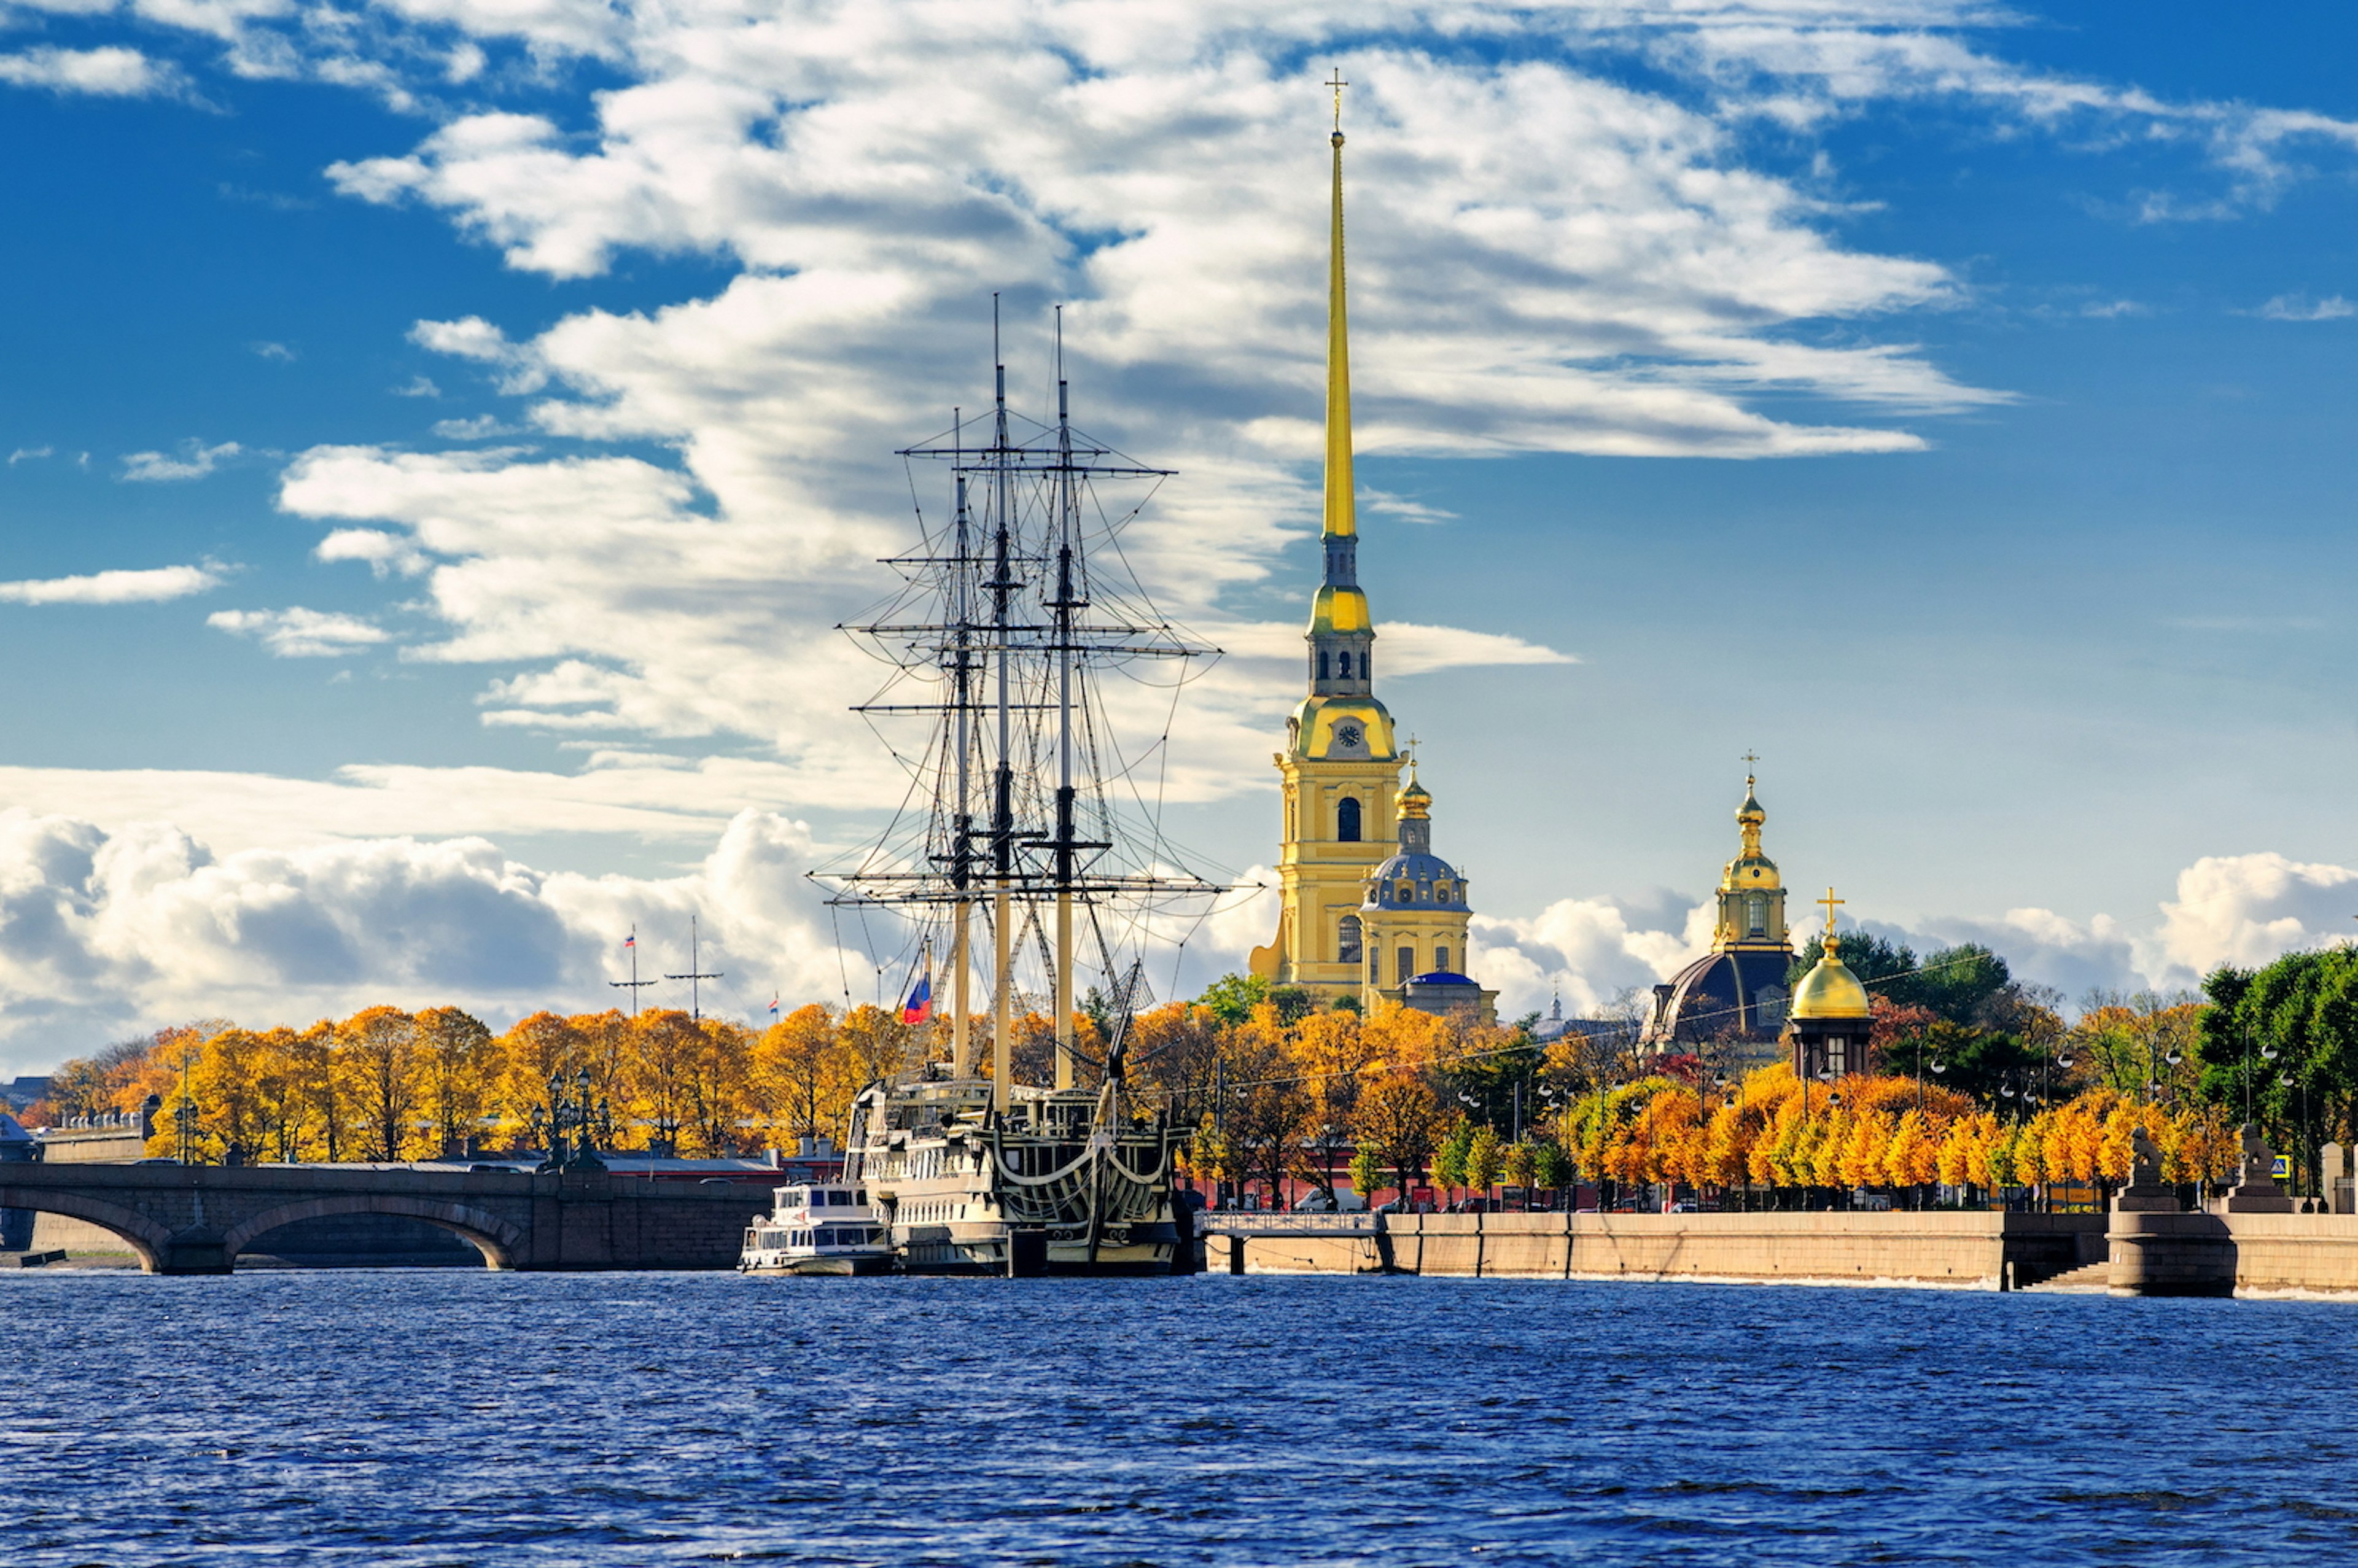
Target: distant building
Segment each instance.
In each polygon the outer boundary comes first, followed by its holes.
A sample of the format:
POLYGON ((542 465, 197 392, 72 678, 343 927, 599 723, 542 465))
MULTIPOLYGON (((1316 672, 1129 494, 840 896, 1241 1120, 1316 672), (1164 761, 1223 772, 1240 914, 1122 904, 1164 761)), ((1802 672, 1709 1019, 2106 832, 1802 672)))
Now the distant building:
POLYGON ((1657 1054, 1674 1054, 1712 1043, 1730 1043, 1764 1049, 1779 1043, 1791 1000, 1785 980, 1794 957, 1785 915, 1785 894, 1779 869, 1761 848, 1765 812, 1758 800, 1755 778, 1747 774, 1746 797, 1736 814, 1742 838, 1738 855, 1725 865, 1717 892, 1717 909, 1711 950, 1654 989, 1653 1006, 1640 1033, 1639 1045, 1657 1054))

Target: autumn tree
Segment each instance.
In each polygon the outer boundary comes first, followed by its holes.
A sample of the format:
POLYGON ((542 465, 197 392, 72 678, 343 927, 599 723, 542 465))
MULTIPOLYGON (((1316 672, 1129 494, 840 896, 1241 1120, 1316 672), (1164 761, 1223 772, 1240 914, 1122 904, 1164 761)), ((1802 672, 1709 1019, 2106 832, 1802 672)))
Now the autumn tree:
POLYGON ((1363 1076, 1371 1061, 1371 1051, 1357 1013, 1331 1011, 1304 1017, 1291 1032, 1292 1054, 1304 1083, 1309 1106, 1303 1127, 1303 1142, 1322 1190, 1333 1195, 1336 1162, 1353 1141, 1353 1125, 1364 1085, 1363 1076))
POLYGON ((734 1023, 708 1018, 697 1022, 687 1056, 682 1082, 687 1146, 699 1155, 715 1159, 735 1153, 745 1126, 754 1120, 751 1095, 751 1032, 734 1023))
POLYGON ((526 1016, 509 1028, 498 1040, 499 1070, 495 1093, 498 1111, 507 1133, 520 1141, 533 1124, 535 1109, 546 1117, 551 1082, 560 1076, 571 1079, 585 1064, 585 1041, 572 1020, 546 1010, 526 1016))
POLYGON ((416 1141, 416 1126, 424 1102, 423 1064, 416 1019, 395 1007, 379 1006, 363 1011, 336 1025, 336 1045, 356 1088, 364 1136, 363 1158, 388 1162, 406 1158, 416 1141))
POLYGON ((426 1009, 416 1015, 416 1039, 423 1060, 427 1103, 436 1127, 438 1150, 446 1157, 462 1154, 489 1110, 496 1060, 491 1031, 484 1023, 454 1006, 426 1009))
POLYGON ((1266 1183, 1273 1202, 1282 1201, 1285 1180, 1300 1168, 1303 1130, 1313 1105, 1285 1040, 1285 1031, 1271 1003, 1258 1006, 1250 1022, 1232 1033, 1228 1102, 1223 1119, 1225 1133, 1234 1146, 1239 1178, 1266 1183))
POLYGON ((1428 1081, 1420 1073, 1408 1069, 1395 1069, 1377 1078, 1364 1088, 1356 1106, 1354 1128, 1360 1152, 1378 1151, 1383 1162, 1393 1171, 1400 1195, 1404 1199, 1410 1188, 1420 1180, 1433 1154, 1444 1124, 1440 1105, 1428 1081))
POLYGON ((753 1075, 757 1092, 770 1109, 773 1123, 782 1141, 817 1135, 834 1129, 839 1103, 847 1103, 854 1090, 838 1053, 835 1020, 827 1007, 807 1003, 768 1027, 753 1045, 753 1075))

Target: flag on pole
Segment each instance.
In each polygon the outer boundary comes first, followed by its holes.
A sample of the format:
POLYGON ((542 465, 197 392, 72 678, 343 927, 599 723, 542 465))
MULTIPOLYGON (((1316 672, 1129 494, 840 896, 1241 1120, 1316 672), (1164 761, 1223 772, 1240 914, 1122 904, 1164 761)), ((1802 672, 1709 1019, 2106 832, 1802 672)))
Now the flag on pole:
POLYGON ((922 967, 915 978, 901 1011, 900 1020, 904 1024, 923 1024, 930 1020, 933 1008, 931 984, 930 947, 928 944, 920 961, 922 967))
POLYGON ((774 1016, 780 1014, 782 996, 773 993, 773 997, 768 1007, 768 1011, 774 1016))
POLYGON ((627 936, 623 945, 627 948, 635 948, 635 935, 634 930, 627 936))

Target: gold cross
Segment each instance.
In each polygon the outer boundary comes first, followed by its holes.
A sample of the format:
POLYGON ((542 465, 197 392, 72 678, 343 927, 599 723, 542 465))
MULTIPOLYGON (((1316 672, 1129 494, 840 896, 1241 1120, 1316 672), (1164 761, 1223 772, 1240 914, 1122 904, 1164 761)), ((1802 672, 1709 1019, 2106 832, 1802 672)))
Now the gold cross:
POLYGON ((1753 752, 1747 752, 1741 759, 1747 762, 1748 772, 1755 766, 1759 759, 1753 752))
POLYGON ((1824 898, 1813 902, 1825 907, 1827 912, 1827 926, 1829 933, 1834 929, 1835 914, 1835 906, 1843 904, 1848 902, 1834 896, 1834 890, 1830 886, 1824 898))
POLYGON ((1339 121, 1342 89, 1350 84, 1339 77, 1339 66, 1334 68, 1332 79, 1325 84, 1334 88, 1334 103, 1335 129, 1339 134, 1339 121))

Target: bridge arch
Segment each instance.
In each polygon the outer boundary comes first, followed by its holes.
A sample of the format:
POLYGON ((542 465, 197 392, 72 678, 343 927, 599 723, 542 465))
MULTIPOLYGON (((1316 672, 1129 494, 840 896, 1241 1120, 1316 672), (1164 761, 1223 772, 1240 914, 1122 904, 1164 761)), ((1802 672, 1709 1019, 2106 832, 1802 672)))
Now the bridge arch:
POLYGON ((526 1249, 526 1236, 520 1227, 492 1213, 468 1205, 403 1195, 362 1193, 322 1196, 289 1203, 261 1212, 228 1229, 223 1238, 223 1254, 233 1266, 238 1254, 268 1231, 303 1220, 346 1216, 387 1216, 421 1220, 459 1235, 483 1253, 488 1268, 508 1271, 526 1249))
POLYGON ((80 1194, 10 1185, 0 1180, 0 1208, 44 1212, 83 1220, 122 1238, 137 1256, 143 1271, 156 1273, 173 1234, 168 1227, 132 1208, 80 1194))

